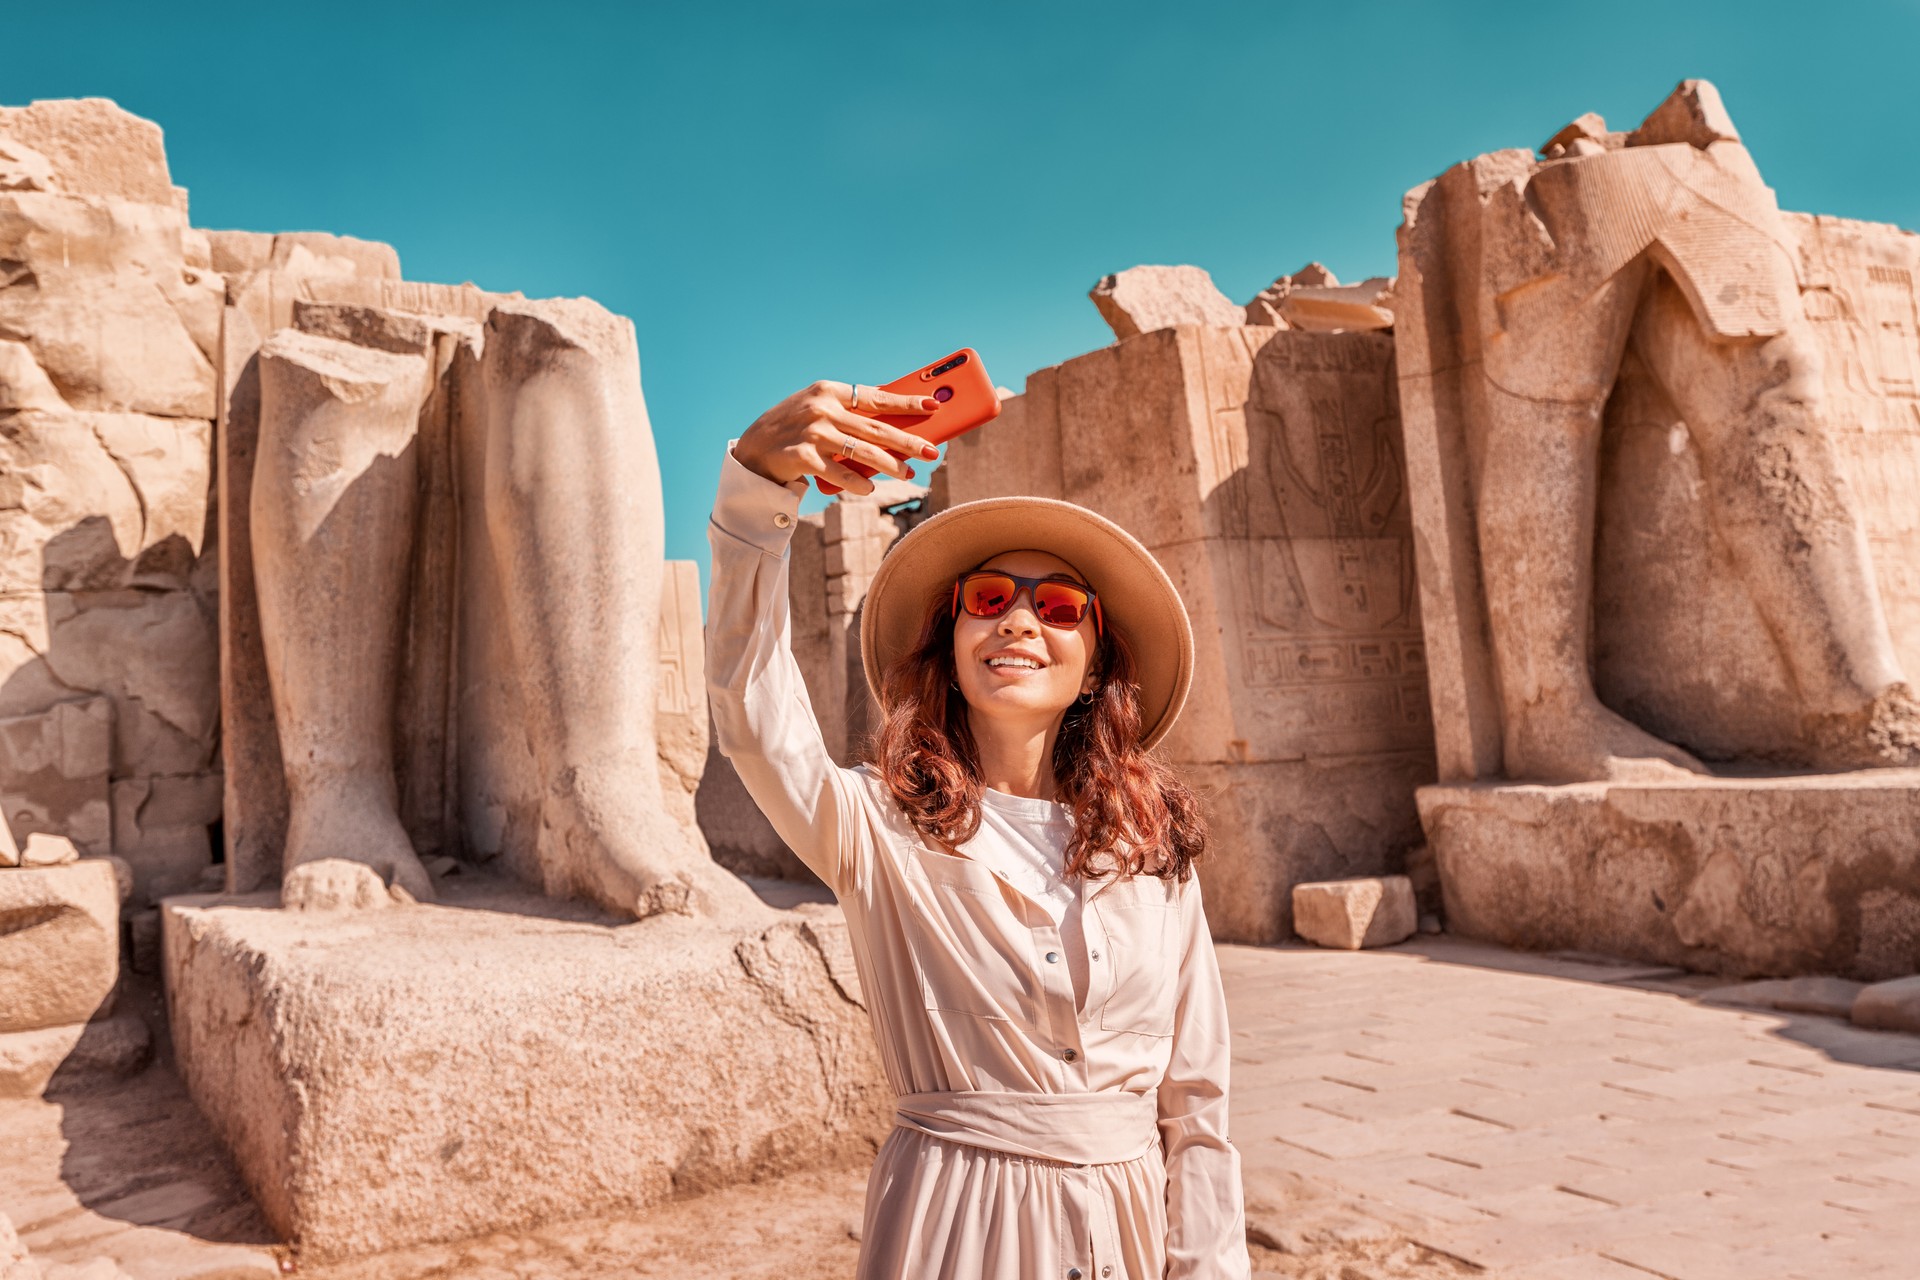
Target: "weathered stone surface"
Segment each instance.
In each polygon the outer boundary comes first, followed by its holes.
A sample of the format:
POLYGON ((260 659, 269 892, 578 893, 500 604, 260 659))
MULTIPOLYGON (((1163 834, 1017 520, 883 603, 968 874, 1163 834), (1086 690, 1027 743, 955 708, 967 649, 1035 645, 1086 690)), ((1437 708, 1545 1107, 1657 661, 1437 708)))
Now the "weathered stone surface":
POLYGON ((204 420, 214 417, 213 346, 217 340, 222 293, 218 277, 185 265, 184 217, 170 207, 60 194, 13 192, 0 195, 0 258, 9 262, 10 287, 0 291, 0 324, 9 335, 20 335, 67 408, 91 411, 119 411, 204 420))
POLYGON ((40 1269, 28 1256, 25 1247, 21 1243, 10 1219, 4 1214, 0 1214, 0 1280, 42 1280, 40 1269))
POLYGON ((653 1204, 678 1194, 868 1154, 888 1129, 891 1107, 864 1010, 835 984, 818 938, 843 927, 830 909, 816 908, 730 930, 672 915, 612 928, 610 915, 571 921, 432 905, 345 916, 319 916, 176 898, 165 907, 167 985, 177 1057, 192 1094, 231 1149, 269 1222, 312 1260, 653 1204))
POLYGON ((285 873, 280 902, 286 910, 312 912, 363 911, 381 909, 396 905, 390 886, 373 866, 361 861, 338 857, 323 857, 294 865, 285 873))
MULTIPOLYGON (((0 513, 0 593, 123 588, 186 589, 205 538, 210 475, 211 423, 201 420, 29 408, 0 422, 0 488, 8 503, 0 513)), ((21 343, 0 343, 0 349, 19 350, 21 343)))
POLYGON ((52 835, 44 832, 34 832, 28 836, 20 852, 20 866, 29 868, 36 867, 55 867, 77 862, 80 856, 72 841, 65 837, 52 835))
POLYGON ((458 412, 453 441, 461 495, 459 614, 459 824, 470 855, 501 858, 519 876, 556 894, 586 896, 635 915, 684 910, 719 917, 759 905, 736 878, 715 866, 697 829, 674 822, 663 802, 658 728, 663 526, 658 468, 646 414, 631 323, 583 299, 497 302, 487 314, 484 349, 452 366, 458 412))
POLYGON ((1296 883, 1292 888, 1293 928, 1302 937, 1321 946, 1350 950, 1394 945, 1412 936, 1418 927, 1417 912, 1411 883, 1405 875, 1296 883))
POLYGON ((209 826, 221 818, 222 777, 217 772, 187 775, 125 778, 111 784, 114 853, 128 862, 135 876, 134 902, 142 906, 174 893, 197 891, 201 874, 214 863, 209 826))
POLYGON ((1864 1027, 1920 1034, 1920 976, 1909 976, 1869 985, 1860 991, 1850 1007, 1851 1020, 1864 1027))
POLYGON ((104 854, 112 848, 106 801, 112 749, 113 711, 110 699, 99 697, 58 703, 37 714, 0 716, 0 806, 17 839, 37 831, 63 834, 88 854, 104 854))
POLYGON ((1330 270, 1315 262, 1290 275, 1281 276, 1252 299, 1245 308, 1246 324, 1283 328, 1297 328, 1323 332, 1383 330, 1392 327, 1392 311, 1387 299, 1392 283, 1391 278, 1372 278, 1355 285, 1342 286, 1330 270))
POLYGON ((1699 997, 1703 1003, 1739 1005, 1775 1009, 1785 1012, 1811 1013, 1845 1018, 1849 1016, 1856 997, 1864 988, 1864 984, 1830 976, 1809 975, 1795 978, 1765 980, 1710 990, 1699 997))
POLYGON ((38 1097, 52 1087, 95 1083, 130 1076, 144 1067, 152 1056, 152 1036, 147 1024, 137 1013, 127 1011, 93 1021, 45 1027, 35 1030, 0 1033, 0 1098, 38 1097))
POLYGON ((1544 786, 1483 784, 1424 787, 1419 792, 1420 813, 1439 860, 1449 931, 1529 949, 1577 949, 1744 976, 1826 973, 1870 982, 1920 970, 1920 810, 1920 771, 1878 770, 1852 774, 1765 778, 1701 778, 1669 783, 1544 786))
POLYGON ((86 1022, 107 1001, 118 975, 119 905, 113 869, 104 859, 87 859, 60 866, 0 870, 0 1032, 28 1031, 64 1024, 86 1022))
POLYGON ((1235 324, 1227 328, 1183 327, 1146 334, 1033 374, 997 422, 948 446, 946 498, 955 504, 1012 491, 1068 499, 1114 519, 1154 551, 1178 586, 1193 620, 1197 660, 1188 705, 1159 751, 1205 789, 1213 807, 1217 857, 1201 868, 1217 938, 1268 943, 1289 937, 1292 883, 1400 871, 1405 851, 1421 842, 1410 790, 1433 776, 1424 664, 1394 389, 1392 340, 1385 335, 1304 333, 1235 324))
POLYGON ((40 100, 23 107, 0 107, 0 134, 42 156, 53 178, 52 188, 78 196, 99 196, 172 207, 177 200, 165 157, 162 132, 157 124, 134 115, 103 98, 40 100))
POLYGON ((1088 295, 1119 339, 1178 325, 1232 325, 1240 323, 1245 313, 1222 294, 1203 268, 1188 266, 1139 266, 1102 278, 1088 295))
MULTIPOLYGON (((1914 355, 1912 259, 1889 240, 1793 248, 1804 230, 1782 216, 1707 85, 1689 81, 1633 137, 1544 162, 1518 150, 1477 157, 1408 195, 1395 307, 1399 364, 1442 777, 1563 781, 1656 779, 1702 768, 1691 751, 1836 769, 1902 763, 1920 749, 1920 709, 1906 680, 1870 538, 1878 476, 1862 496, 1847 482, 1855 406, 1836 396, 1849 365, 1822 357, 1838 338, 1859 370, 1870 346, 1914 355), (1898 318, 1891 329, 1859 318, 1878 307, 1898 318), (1854 318, 1822 332, 1821 314, 1854 318), (1598 520, 1586 497, 1601 489, 1598 520)), ((1871 447, 1900 475, 1915 427, 1905 407, 1892 406, 1905 428, 1871 447)), ((1889 523, 1912 524, 1910 502, 1889 523)))
POLYGON ((660 597, 656 736, 662 794, 668 815, 684 829, 699 831, 695 801, 709 752, 710 714, 705 697, 704 652, 698 565, 692 561, 664 561, 660 597))
POLYGON ((0 136, 0 191, 53 191, 59 187, 50 159, 36 150, 4 136, 0 136))

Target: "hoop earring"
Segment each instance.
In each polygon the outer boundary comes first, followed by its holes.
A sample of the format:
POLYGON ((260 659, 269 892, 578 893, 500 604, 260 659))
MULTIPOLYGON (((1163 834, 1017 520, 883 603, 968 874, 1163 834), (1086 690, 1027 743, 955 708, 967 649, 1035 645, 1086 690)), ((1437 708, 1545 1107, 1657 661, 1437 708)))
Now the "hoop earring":
POLYGON ((1094 690, 1090 690, 1078 696, 1077 702, 1082 705, 1089 705, 1093 702, 1096 695, 1094 690))
POLYGON ((950 678, 950 687, 957 692, 960 688, 955 678, 950 678))

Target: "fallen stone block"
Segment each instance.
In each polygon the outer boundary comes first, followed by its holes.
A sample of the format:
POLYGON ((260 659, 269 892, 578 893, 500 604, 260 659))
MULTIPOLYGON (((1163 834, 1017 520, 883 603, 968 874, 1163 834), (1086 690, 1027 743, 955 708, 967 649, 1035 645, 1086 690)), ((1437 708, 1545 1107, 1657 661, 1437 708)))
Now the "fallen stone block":
POLYGON ((1417 929, 1417 911, 1411 881, 1404 875, 1298 883, 1291 889, 1295 930, 1301 937, 1327 948, 1358 949, 1393 945, 1412 936, 1417 929))
POLYGON ((144 1068, 152 1056, 151 1033, 145 1021, 136 1013, 128 1011, 90 1022, 41 1028, 36 1030, 0 1033, 0 1098, 32 1098, 58 1088, 99 1083, 127 1077, 144 1068))
POLYGON ((1862 1027, 1920 1034, 1920 976, 1911 976, 1868 985, 1859 992, 1850 1009, 1851 1021, 1862 1027))
POLYGON ((20 856, 20 866, 28 868, 61 866, 79 861, 80 855, 72 840, 64 836, 37 831, 29 834, 20 856))
POLYGON ((285 912, 269 893, 241 898, 171 898, 162 907, 166 983, 176 1058, 194 1100, 227 1145, 271 1226, 312 1261, 647 1206, 677 1195, 870 1156, 891 1125, 892 1100, 851 971, 822 940, 845 928, 831 908, 766 913, 753 926, 725 927, 672 915, 619 926, 559 905, 528 895, 478 910, 431 904, 353 913, 285 912))
POLYGON ((1137 266, 1102 279, 1089 295, 1117 338, 1124 339, 1155 330, 1182 325, 1240 326, 1245 320, 1244 310, 1236 306, 1215 286, 1209 274, 1202 267, 1184 266, 1137 266))
POLYGON ((0 1032, 27 1031, 88 1021, 109 999, 118 975, 119 903, 114 867, 105 859, 87 859, 59 866, 14 868, 0 871, 0 1032))
POLYGON ((1844 1018, 1848 1017, 1858 994, 1864 989, 1864 984, 1835 977, 1815 975, 1753 982, 1712 989, 1699 996, 1701 1003, 1734 1005, 1775 1009, 1785 1012, 1811 1013, 1844 1018))

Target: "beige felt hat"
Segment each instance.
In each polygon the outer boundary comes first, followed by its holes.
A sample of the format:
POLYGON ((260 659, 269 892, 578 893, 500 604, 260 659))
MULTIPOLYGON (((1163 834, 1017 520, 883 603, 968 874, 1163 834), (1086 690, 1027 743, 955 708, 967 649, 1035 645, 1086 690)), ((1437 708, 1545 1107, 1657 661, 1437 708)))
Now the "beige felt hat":
POLYGON ((1143 745, 1151 746, 1171 728, 1187 697, 1192 676, 1193 644, 1190 620, 1174 583, 1150 551, 1114 522, 1074 503, 1038 497, 998 497, 960 504, 925 520, 887 551, 866 595, 861 626, 861 649, 867 681, 877 702, 881 697, 882 675, 893 661, 911 649, 931 599, 950 590, 958 575, 1005 551, 1043 550, 1070 562, 1097 594, 1105 621, 1124 632, 1134 659, 1139 691, 1143 745))

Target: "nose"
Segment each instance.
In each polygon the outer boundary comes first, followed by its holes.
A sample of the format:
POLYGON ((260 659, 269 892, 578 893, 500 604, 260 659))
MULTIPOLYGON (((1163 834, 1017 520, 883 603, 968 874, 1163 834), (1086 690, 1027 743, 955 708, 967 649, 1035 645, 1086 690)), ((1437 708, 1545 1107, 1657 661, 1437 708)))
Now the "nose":
POLYGON ((1002 634, 1014 634, 1039 635, 1039 623, 1030 590, 1025 585, 1018 587, 1012 602, 998 620, 997 631, 1002 634))

